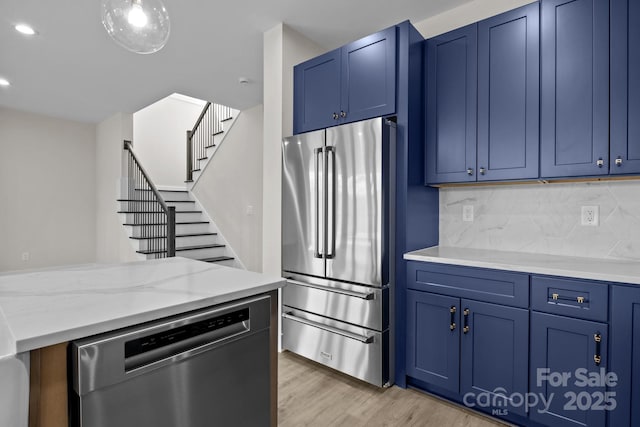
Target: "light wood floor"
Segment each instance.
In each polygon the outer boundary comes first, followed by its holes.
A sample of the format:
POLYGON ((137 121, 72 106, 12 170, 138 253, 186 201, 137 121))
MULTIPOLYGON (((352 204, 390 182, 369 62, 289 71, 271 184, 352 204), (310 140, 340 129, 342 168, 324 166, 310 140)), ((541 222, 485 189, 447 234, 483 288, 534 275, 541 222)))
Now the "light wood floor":
POLYGON ((279 355, 278 424, 282 427, 316 426, 320 427, 331 426, 394 426, 447 427, 451 426, 468 427, 476 427, 505 426, 490 419, 414 390, 393 387, 386 389, 380 389, 327 368, 289 352, 284 352, 279 355))

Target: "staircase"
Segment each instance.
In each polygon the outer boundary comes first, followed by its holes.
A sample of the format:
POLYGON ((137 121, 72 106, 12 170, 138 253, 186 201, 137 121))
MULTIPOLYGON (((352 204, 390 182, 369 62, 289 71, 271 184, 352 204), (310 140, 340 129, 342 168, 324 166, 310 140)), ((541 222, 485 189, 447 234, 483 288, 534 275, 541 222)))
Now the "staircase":
POLYGON ((187 132, 187 179, 185 188, 157 187, 151 182, 146 172, 135 155, 130 143, 125 142, 125 149, 128 153, 128 162, 127 195, 118 200, 120 207, 118 213, 134 248, 141 259, 152 259, 177 256, 239 268, 244 267, 217 229, 215 225, 190 191, 217 149, 224 140, 225 134, 232 126, 239 112, 230 108, 207 103, 194 128, 187 132))
POLYGON ((185 182, 189 189, 193 187, 218 148, 233 125, 239 113, 239 111, 217 104, 207 103, 201 113, 192 130, 187 131, 187 153, 186 178, 185 182))

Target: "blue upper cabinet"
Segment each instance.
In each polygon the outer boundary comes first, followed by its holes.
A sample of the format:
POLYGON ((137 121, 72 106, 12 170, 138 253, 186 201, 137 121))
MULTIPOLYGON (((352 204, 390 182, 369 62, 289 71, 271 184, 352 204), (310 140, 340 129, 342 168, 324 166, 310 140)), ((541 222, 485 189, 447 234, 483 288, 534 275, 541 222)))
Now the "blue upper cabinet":
POLYGON ((294 134, 395 113, 396 101, 396 27, 394 26, 302 63, 294 67, 294 119, 293 128, 294 134))
POLYGON ((335 125, 340 103, 340 50, 338 49, 315 58, 294 67, 294 133, 323 128, 335 125))
POLYGON ((636 23, 640 22, 640 3, 636 0, 611 0, 611 130, 610 153, 611 157, 610 174, 640 173, 640 107, 640 26, 636 23))
POLYGON ((430 39, 426 42, 426 181, 430 184, 476 181, 476 158, 477 66, 477 25, 474 24, 430 39))
POLYGON ((427 86, 426 155, 427 184, 503 180, 533 179, 539 177, 539 5, 535 3, 520 8, 428 40, 426 59, 427 86))
POLYGON ((492 180, 509 180, 537 178, 539 173, 538 166, 539 152, 539 3, 534 3, 483 21, 478 24, 478 122, 477 181, 492 180))
POLYGON ((541 178, 602 175, 609 173, 609 0, 542 0, 541 20, 541 178))
POLYGON ((392 27, 346 45, 341 49, 342 61, 342 83, 340 116, 348 121, 357 121, 369 118, 393 114, 395 110, 396 76, 396 28, 392 27))

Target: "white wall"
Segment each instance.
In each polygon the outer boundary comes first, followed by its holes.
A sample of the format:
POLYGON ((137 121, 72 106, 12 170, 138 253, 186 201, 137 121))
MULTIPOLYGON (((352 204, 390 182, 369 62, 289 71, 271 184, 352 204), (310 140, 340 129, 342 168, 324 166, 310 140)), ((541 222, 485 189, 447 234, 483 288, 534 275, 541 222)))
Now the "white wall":
POLYGON ((449 246, 602 258, 640 260, 640 182, 636 181, 520 185, 440 189, 440 245, 449 246), (596 227, 580 225, 581 206, 600 206, 600 225, 596 227), (471 222, 462 222, 462 210, 464 205, 474 205, 475 220, 471 222))
POLYGON ((136 154, 155 185, 166 186, 185 186, 186 172, 186 131, 192 129, 206 102, 174 94, 159 101, 133 114, 133 146, 136 154))
POLYGON ((84 263, 95 261, 95 229, 96 207, 94 195, 95 183, 95 125, 68 121, 4 108, 0 109, 0 270, 12 270, 84 263), (29 252, 29 261, 21 261, 24 252, 29 252))
POLYGON ((121 198, 121 188, 123 173, 127 172, 122 166, 124 155, 123 140, 131 140, 133 132, 133 119, 131 114, 119 113, 98 124, 95 135, 96 144, 95 155, 95 193, 94 197, 96 209, 96 227, 94 232, 96 245, 96 258, 98 262, 118 262, 133 261, 139 259, 130 243, 119 217, 116 213, 119 209, 117 199, 121 198))
POLYGON ((216 149, 215 154, 192 189, 193 193, 219 229, 228 243, 247 269, 258 272, 262 270, 262 162, 263 148, 262 144, 263 126, 263 107, 260 105, 244 111, 237 117, 233 126, 225 136, 223 143, 216 149))
POLYGON ((416 28, 425 38, 429 38, 501 13, 533 2, 530 0, 475 0, 422 21, 412 23, 416 28))
POLYGON ((263 169, 263 248, 262 271, 266 273, 280 275, 281 271, 281 141, 284 136, 292 135, 293 129, 293 66, 299 63, 325 52, 324 48, 283 24, 279 24, 273 28, 265 32, 263 38, 264 123, 263 146, 264 150, 263 169))

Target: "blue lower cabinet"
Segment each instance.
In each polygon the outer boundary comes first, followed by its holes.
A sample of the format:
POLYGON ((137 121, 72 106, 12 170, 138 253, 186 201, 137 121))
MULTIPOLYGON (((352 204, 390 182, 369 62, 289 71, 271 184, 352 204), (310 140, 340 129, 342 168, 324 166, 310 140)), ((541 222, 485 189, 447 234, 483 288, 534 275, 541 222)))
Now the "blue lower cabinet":
POLYGON ((460 341, 459 336, 459 308, 460 300, 457 298, 416 291, 407 290, 407 364, 406 369, 407 375, 417 379, 455 393, 459 392, 460 341))
POLYGON ((461 357, 460 379, 463 404, 498 415, 504 416, 513 413, 526 416, 526 407, 524 398, 528 389, 528 356, 529 310, 462 299, 461 357))
POLYGON ((612 286, 611 297, 611 350, 610 359, 611 370, 618 378, 618 384, 609 390, 616 392, 617 407, 611 411, 609 425, 613 427, 622 426, 640 426, 640 289, 636 287, 612 286))
POLYGON ((528 380, 528 344, 529 314, 528 310, 417 291, 408 290, 407 319, 407 375, 444 391, 459 395, 458 400, 469 407, 500 416, 505 416, 511 413, 526 417, 526 407, 520 398, 526 396, 528 380))
POLYGON ((530 396, 532 404, 529 410, 529 418, 546 426, 584 426, 593 427, 606 425, 607 409, 614 405, 615 397, 608 394, 606 385, 608 360, 607 356, 608 340, 608 324, 536 312, 531 313, 530 344, 530 396))

